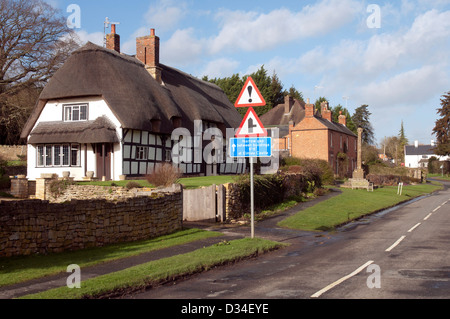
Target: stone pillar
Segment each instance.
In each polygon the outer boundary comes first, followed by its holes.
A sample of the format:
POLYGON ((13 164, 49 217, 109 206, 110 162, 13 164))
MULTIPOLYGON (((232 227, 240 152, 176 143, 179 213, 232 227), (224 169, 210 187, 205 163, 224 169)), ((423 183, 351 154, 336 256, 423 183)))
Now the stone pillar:
POLYGON ((36 178, 36 199, 47 200, 49 195, 48 185, 52 180, 57 178, 57 175, 51 174, 41 174, 41 178, 36 178))
POLYGON ((361 158, 362 152, 362 133, 363 129, 362 128, 358 128, 358 133, 357 152, 357 168, 354 170, 353 175, 353 179, 364 179, 364 172, 362 168, 362 156, 361 158))
POLYGON ((16 177, 18 178, 11 178, 11 194, 14 196, 18 198, 28 198, 28 180, 25 175, 20 175, 16 177))

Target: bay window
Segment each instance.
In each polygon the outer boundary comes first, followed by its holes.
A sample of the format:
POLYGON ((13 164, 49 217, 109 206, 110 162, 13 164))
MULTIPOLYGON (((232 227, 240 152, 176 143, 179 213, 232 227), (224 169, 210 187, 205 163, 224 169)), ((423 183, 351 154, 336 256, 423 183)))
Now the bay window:
POLYGON ((76 166, 80 166, 80 144, 64 144, 62 145, 37 145, 37 167, 61 167, 76 166))

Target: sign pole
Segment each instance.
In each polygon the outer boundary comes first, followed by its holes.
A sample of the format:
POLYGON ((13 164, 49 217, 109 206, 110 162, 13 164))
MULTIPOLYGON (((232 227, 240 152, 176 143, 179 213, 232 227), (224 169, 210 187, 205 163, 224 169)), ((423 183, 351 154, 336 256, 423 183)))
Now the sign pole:
POLYGON ((251 157, 249 158, 250 164, 250 191, 251 211, 251 238, 254 238, 254 185, 253 166, 253 157, 251 157))

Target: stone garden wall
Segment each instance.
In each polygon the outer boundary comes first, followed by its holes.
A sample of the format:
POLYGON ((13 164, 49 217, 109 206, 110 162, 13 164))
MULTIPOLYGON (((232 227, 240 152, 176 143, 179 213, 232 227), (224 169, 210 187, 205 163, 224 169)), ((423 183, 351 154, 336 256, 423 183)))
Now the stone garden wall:
POLYGON ((183 209, 182 202, 182 190, 176 192, 155 194, 148 196, 125 198, 114 201, 103 199, 75 200, 63 203, 51 203, 46 200, 22 200, 0 201, 0 257, 23 255, 55 253, 70 250, 76 250, 91 247, 96 247, 115 243, 142 240, 167 234, 182 228, 183 209))

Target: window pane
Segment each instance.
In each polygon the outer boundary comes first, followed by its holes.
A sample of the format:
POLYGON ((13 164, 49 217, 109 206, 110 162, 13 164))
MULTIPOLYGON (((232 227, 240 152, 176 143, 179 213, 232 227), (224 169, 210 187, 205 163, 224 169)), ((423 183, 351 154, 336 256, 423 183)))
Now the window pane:
POLYGON ((45 153, 46 157, 45 162, 45 166, 52 166, 52 146, 45 146, 45 153))
POLYGON ((80 120, 87 120, 87 105, 81 105, 80 108, 80 120))
POLYGON ((80 119, 79 116, 79 106, 73 106, 72 109, 72 120, 74 121, 78 121, 80 119))
POLYGON ((55 145, 54 148, 54 165, 56 166, 60 166, 61 164, 61 146, 59 145, 55 145))
POLYGON ((64 166, 68 166, 69 164, 69 145, 63 145, 62 148, 63 148, 62 153, 63 153, 62 158, 62 165, 64 166))
POLYGON ((44 146, 38 146, 37 149, 37 166, 44 166, 44 146))
POLYGON ((80 158, 79 145, 72 145, 71 152, 71 165, 74 166, 80 166, 80 158))
POLYGON ((67 106, 64 108, 65 112, 64 121, 70 121, 72 120, 71 116, 71 112, 72 108, 69 106, 67 106))

